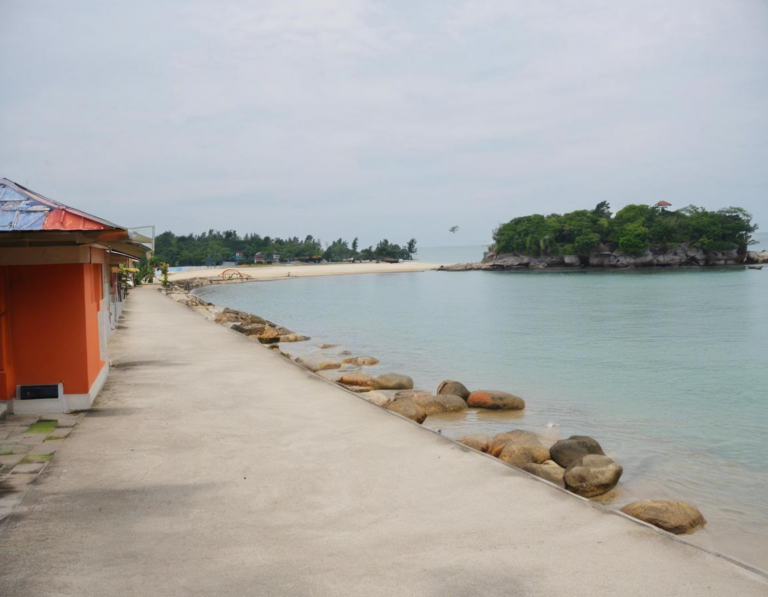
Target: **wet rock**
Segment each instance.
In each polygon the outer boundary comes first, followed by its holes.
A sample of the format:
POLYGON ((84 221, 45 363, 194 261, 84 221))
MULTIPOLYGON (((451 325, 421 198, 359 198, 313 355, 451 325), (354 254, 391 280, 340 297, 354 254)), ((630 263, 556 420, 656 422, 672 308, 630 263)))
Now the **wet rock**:
POLYGON ((522 466, 523 470, 561 487, 564 487, 563 477, 565 469, 552 460, 549 460, 542 463, 529 463, 522 466))
POLYGON ((487 434, 470 434, 460 439, 460 443, 484 453, 488 451, 490 442, 490 438, 487 434))
POLYGON ((444 380, 439 386, 436 393, 439 395, 441 394, 456 395, 466 401, 470 397, 470 392, 461 382, 450 380, 444 380))
POLYGON ((373 385, 374 389, 413 389, 413 379, 410 377, 405 375, 393 373, 386 373, 380 375, 373 379, 373 385))
POLYGON ((506 444, 510 441, 538 441, 538 437, 532 432, 521 430, 512 430, 514 431, 504 432, 493 436, 489 445, 488 453, 493 456, 498 457, 501 453, 506 444))
POLYGON ((585 456, 574 462, 565 469, 564 478, 565 485, 567 489, 581 496, 589 498, 601 495, 608 492, 616 486, 623 472, 622 467, 606 456, 593 454, 585 456))
POLYGON ((461 397, 449 394, 441 394, 433 397, 436 402, 442 405, 444 412, 456 412, 467 409, 467 404, 461 397))
POLYGON ((589 436, 571 436, 570 438, 556 442, 550 449, 552 460, 562 467, 566 468, 576 461, 583 457, 591 454, 604 455, 604 452, 598 442, 589 436))
POLYGON ((523 399, 506 392, 491 390, 479 390, 471 393, 466 401, 469 407, 482 408, 490 410, 521 410, 525 408, 525 403, 523 399))
POLYGON ((628 515, 658 527, 671 533, 678 534, 692 533, 705 526, 707 521, 699 510, 691 504, 680 501, 652 500, 646 500, 631 503, 623 507, 621 511, 628 515))
POLYGON ((415 421, 421 424, 426 419, 427 415, 424 409, 410 400, 396 400, 386 406, 387 409, 400 415, 415 421))
POLYGON ((360 366, 371 366, 379 364, 379 360, 373 357, 365 356, 360 356, 356 357, 351 357, 343 359, 342 363, 346 364, 350 364, 360 366))
POLYGON ((321 349, 327 349, 336 348, 338 345, 334 344, 322 343, 317 345, 317 347, 321 349))
POLYGON ((347 373, 338 378, 338 382, 344 385, 355 386, 363 386, 369 389, 372 387, 372 382, 373 378, 369 375, 364 373, 347 373))

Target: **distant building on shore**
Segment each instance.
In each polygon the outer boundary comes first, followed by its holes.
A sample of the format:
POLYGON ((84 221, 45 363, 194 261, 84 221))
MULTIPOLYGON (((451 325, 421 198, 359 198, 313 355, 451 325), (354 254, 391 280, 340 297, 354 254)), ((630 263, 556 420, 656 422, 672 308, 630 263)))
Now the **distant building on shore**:
POLYGON ((120 266, 130 265, 147 253, 148 247, 143 242, 151 240, 120 226, 49 199, 7 179, 0 178, 0 404, 9 404, 15 413, 67 412, 89 408, 105 381, 109 371, 107 341, 117 326, 124 298, 120 266))

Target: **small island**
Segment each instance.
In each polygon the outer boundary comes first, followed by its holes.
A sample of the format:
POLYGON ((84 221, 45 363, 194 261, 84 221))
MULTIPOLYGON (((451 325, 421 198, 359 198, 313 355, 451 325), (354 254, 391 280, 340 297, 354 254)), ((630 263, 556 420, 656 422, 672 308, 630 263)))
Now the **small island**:
POLYGON ((661 201, 654 205, 630 204, 613 214, 607 201, 603 201, 591 210, 579 210, 564 214, 532 215, 515 218, 497 228, 493 234, 494 242, 481 263, 453 265, 440 268, 444 271, 564 268, 699 267, 768 263, 768 252, 750 252, 749 247, 753 244, 752 235, 759 227, 752 222, 752 215, 742 208, 734 207, 711 211, 691 205, 674 211, 670 203, 661 201))

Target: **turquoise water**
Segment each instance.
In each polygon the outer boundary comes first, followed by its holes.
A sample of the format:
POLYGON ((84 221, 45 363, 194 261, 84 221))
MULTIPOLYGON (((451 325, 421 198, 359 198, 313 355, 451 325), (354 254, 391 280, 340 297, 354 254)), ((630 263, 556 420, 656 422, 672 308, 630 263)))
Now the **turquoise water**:
POLYGON ((706 529, 686 539, 768 570, 768 366, 768 268, 761 271, 742 269, 663 271, 498 273, 494 272, 425 273, 326 277, 210 287, 198 291, 205 300, 262 315, 313 338, 310 342, 285 346, 293 354, 315 351, 318 342, 334 342, 354 352, 381 358, 379 369, 411 374, 419 388, 434 389, 443 378, 459 379, 471 388, 503 389, 525 397, 528 407, 523 413, 468 412, 429 418, 425 424, 457 438, 469 432, 495 433, 516 428, 532 429, 549 441, 579 433, 594 436, 625 470, 613 508, 641 498, 682 499, 697 504, 710 522, 706 529))

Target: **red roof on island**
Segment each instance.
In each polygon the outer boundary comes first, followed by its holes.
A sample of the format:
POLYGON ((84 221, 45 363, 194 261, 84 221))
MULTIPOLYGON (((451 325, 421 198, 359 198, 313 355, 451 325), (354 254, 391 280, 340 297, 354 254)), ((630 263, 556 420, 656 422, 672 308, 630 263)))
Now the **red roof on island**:
POLYGON ((660 201, 654 206, 659 207, 671 207, 672 204, 666 201, 662 200, 663 201, 660 201))

